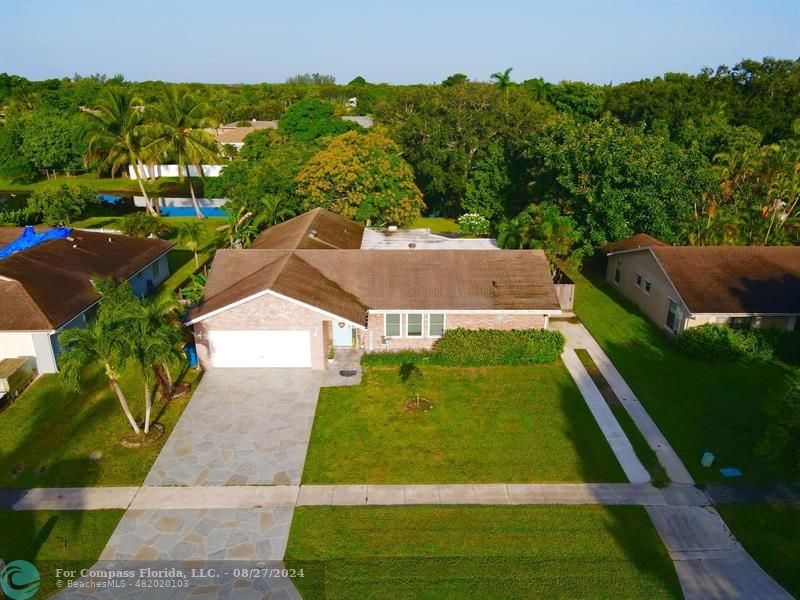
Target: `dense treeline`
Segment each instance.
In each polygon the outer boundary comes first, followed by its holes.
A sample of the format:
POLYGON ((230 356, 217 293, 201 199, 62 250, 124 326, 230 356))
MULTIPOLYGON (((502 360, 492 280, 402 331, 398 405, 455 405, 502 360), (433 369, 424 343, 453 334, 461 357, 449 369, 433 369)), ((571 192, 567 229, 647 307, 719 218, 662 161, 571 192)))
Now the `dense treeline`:
MULTIPOLYGON (((711 244, 799 243, 798 202, 800 195, 800 60, 766 59, 689 75, 679 74, 617 85, 600 86, 578 82, 549 83, 537 78, 514 84, 511 69, 491 75, 492 83, 470 82, 463 74, 454 74, 438 85, 395 86, 368 83, 359 77, 346 85, 336 85, 331 77, 317 74, 298 76, 284 84, 231 85, 169 84, 202 103, 208 122, 223 123, 254 119, 281 119, 280 129, 253 133, 243 151, 230 162, 220 178, 207 181, 206 194, 230 197, 233 220, 249 231, 317 204, 369 221, 409 223, 424 201, 423 213, 456 217, 465 213, 482 215, 505 243, 514 247, 558 247, 565 256, 642 230, 674 243, 711 244), (372 114, 380 126, 370 132, 342 124, 339 115, 372 114), (357 108, 348 107, 349 98, 357 98, 357 108)), ((157 82, 129 83, 119 76, 107 80, 102 76, 33 82, 0 74, 0 103, 5 109, 0 135, 0 178, 26 180, 52 173, 102 168, 86 148, 94 126, 86 111, 97 107, 107 88, 121 88, 147 106, 159 102, 165 85, 157 82)))

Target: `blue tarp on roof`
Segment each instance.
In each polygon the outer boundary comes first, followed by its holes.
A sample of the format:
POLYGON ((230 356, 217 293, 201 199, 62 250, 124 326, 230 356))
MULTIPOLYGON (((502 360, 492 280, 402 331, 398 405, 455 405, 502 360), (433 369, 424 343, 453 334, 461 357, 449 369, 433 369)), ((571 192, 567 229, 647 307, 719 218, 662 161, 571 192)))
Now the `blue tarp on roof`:
POLYGON ((0 260, 4 259, 16 252, 28 249, 48 240, 67 238, 71 233, 73 229, 62 227, 50 229, 41 233, 36 233, 34 226, 26 226, 22 234, 13 242, 0 249, 0 260))

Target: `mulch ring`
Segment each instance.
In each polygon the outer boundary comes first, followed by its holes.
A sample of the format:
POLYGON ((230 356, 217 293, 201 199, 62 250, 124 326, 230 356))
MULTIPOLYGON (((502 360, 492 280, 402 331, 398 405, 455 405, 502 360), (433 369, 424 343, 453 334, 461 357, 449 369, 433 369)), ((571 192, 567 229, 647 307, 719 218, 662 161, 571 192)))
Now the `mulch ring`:
POLYGON ((423 398, 416 399, 412 398, 413 399, 408 399, 405 405, 405 410, 408 412, 427 412, 431 410, 433 406, 431 402, 423 398))
POLYGON ((143 433, 137 434, 131 431, 125 434, 121 441, 121 446, 128 448, 140 448, 150 446, 158 442, 163 436, 165 432, 165 427, 159 423, 154 423, 150 425, 150 430, 147 435, 143 433))

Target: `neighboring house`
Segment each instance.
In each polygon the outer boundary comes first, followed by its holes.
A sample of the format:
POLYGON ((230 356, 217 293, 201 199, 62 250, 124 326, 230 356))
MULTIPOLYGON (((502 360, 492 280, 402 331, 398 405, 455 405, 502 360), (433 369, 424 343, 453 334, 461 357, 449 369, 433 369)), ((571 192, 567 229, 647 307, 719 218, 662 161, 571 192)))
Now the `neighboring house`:
POLYGON ((364 227, 320 208, 264 231, 248 250, 221 250, 216 253, 202 302, 190 315, 187 324, 193 325, 198 354, 203 367, 298 367, 325 368, 327 350, 331 345, 375 351, 430 348, 446 330, 458 327, 508 329, 547 328, 549 316, 562 313, 544 253, 538 250, 362 249, 364 227))
MULTIPOLYGON (((166 254, 175 244, 167 241, 73 230, 66 238, 45 241, 0 260, 0 358, 33 357, 39 373, 57 372, 56 358, 60 352, 57 335, 65 329, 83 326, 94 312, 98 297, 91 279, 129 280, 135 293, 140 296, 151 292, 170 274, 166 254)), ((19 238, 24 229, 2 227, 0 231, 0 247, 4 247, 19 238)))
MULTIPOLYGON (((177 164, 146 164, 141 166, 140 170, 144 178, 179 177, 179 168, 177 164)), ((225 165, 223 164, 215 164, 211 165, 202 165, 199 171, 195 165, 188 165, 188 175, 192 177, 199 177, 202 170, 202 177, 218 177, 225 165)), ((129 165, 128 170, 130 179, 137 180, 137 174, 133 167, 129 165)), ((184 168, 183 176, 186 176, 186 169, 184 168)))
POLYGON ((608 245, 603 248, 608 258, 606 278, 623 295, 634 302, 653 322, 674 334, 689 328, 710 323, 723 324, 742 329, 771 327, 790 331, 795 329, 800 315, 800 247, 720 246, 672 246, 643 233, 608 245))

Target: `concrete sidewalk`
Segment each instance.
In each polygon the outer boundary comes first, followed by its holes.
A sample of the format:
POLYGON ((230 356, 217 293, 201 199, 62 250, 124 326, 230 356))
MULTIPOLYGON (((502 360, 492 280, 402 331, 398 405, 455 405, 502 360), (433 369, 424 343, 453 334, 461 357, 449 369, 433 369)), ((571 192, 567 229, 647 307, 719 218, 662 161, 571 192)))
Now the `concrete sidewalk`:
POLYGON ((674 485, 660 490, 647 483, 557 483, 535 484, 498 483, 491 484, 337 485, 269 486, 223 486, 165 487, 159 486, 103 488, 38 488, 21 491, 0 507, 19 511, 42 510, 82 510, 127 509, 135 511, 186 509, 256 509, 266 507, 380 505, 437 505, 462 504, 485 505, 542 504, 592 504, 658 506, 705 506, 711 503, 707 495, 693 486, 674 485))

